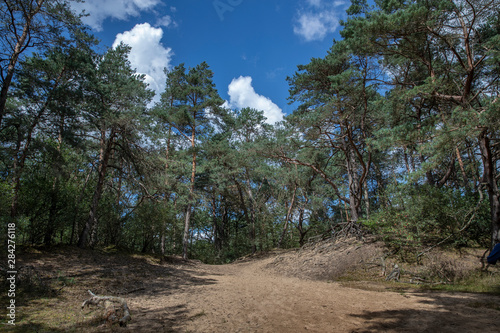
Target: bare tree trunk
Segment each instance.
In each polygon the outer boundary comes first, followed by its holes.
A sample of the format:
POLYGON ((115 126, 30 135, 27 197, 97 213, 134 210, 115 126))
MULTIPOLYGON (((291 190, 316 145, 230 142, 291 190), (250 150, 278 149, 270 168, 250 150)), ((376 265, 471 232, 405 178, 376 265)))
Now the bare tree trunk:
MULTIPOLYGON (((248 225, 251 225, 252 222, 249 216, 247 206, 245 202, 245 197, 244 199, 242 188, 241 190, 241 185, 235 180, 236 185, 237 187, 241 205, 241 208, 243 211, 244 216, 246 221, 248 225)), ((236 228, 236 232, 237 232, 239 228, 236 228)))
POLYGON ((462 159, 461 154, 457 145, 456 149, 456 153, 459 164, 463 179, 464 185, 467 191, 471 190, 470 189, 470 186, 468 178, 465 170, 464 163, 462 159))
POLYGON ((364 193, 366 214, 366 218, 369 218, 370 214, 370 201, 368 189, 367 179, 365 178, 364 184, 363 185, 364 193))
MULTIPOLYGON (((172 126, 169 126, 167 140, 167 144, 165 154, 166 161, 165 166, 165 184, 167 192, 165 196, 165 200, 170 200, 170 193, 169 195, 170 187, 169 180, 168 176, 170 156, 171 146, 171 142, 172 126)), ((163 261, 165 256, 166 242, 166 233, 167 221, 168 220, 164 219, 162 225, 160 245, 161 261, 163 261)), ((174 239, 175 237, 175 225, 174 227, 174 239)), ((172 101, 171 104, 172 107, 172 101)))
POLYGON ((51 198, 51 202, 49 210, 49 216, 47 224, 46 231, 44 237, 44 245, 51 245, 53 235, 55 231, 56 226, 55 226, 57 210, 58 196, 59 181, 58 177, 54 177, 53 182, 51 189, 51 193, 50 198, 51 198))
POLYGON ((357 175, 354 161, 354 157, 352 153, 349 148, 345 151, 348 155, 346 159, 348 177, 349 189, 349 203, 351 214, 351 221, 356 222, 359 218, 359 208, 360 206, 359 201, 361 193, 357 175))
POLYGON ((193 125, 192 135, 191 140, 191 144, 193 151, 192 166, 192 170, 190 184, 190 188, 188 198, 188 204, 186 208, 185 217, 184 231, 183 236, 183 258, 188 259, 189 232, 190 228, 190 222, 192 207, 192 202, 194 198, 195 181, 196 171, 196 161, 197 155, 195 149, 195 126, 193 125))
MULTIPOLYGON (((51 191, 51 205, 49 211, 49 215, 48 222, 44 239, 44 243, 51 246, 52 238, 56 228, 55 223, 56 223, 57 207, 58 202, 59 198, 59 175, 56 173, 53 178, 52 186, 51 191)), ((57 154, 57 158, 59 158, 61 154, 62 142, 62 134, 64 127, 64 116, 62 116, 60 120, 58 135, 57 154)), ((53 168, 57 168, 58 161, 56 160, 51 162, 53 163, 53 168)), ((61 238, 61 244, 62 242, 62 236, 61 238)))
MULTIPOLYGON (((192 205, 193 204, 189 203, 186 208, 185 217, 184 229, 183 236, 183 257, 184 259, 188 259, 188 251, 189 239, 190 221, 192 205)), ((192 200, 190 195, 188 200, 192 200)))
POLYGON ((486 132, 483 132, 480 136, 480 146, 483 163, 483 176, 482 183, 486 185, 490 203, 491 229, 491 245, 493 246, 498 243, 500 243, 500 193, 497 182, 496 183, 495 167, 489 139, 486 132))
MULTIPOLYGON (((20 185, 21 176, 23 172, 25 164, 33 137, 33 134, 40 121, 40 120, 47 110, 48 105, 52 100, 52 94, 50 93, 43 105, 39 110, 29 128, 24 146, 21 153, 20 147, 22 139, 19 135, 16 153, 14 157, 14 177, 12 186, 13 196, 11 204, 11 210, 10 214, 13 219, 17 214, 20 185), (18 154, 22 154, 19 158, 18 154)), ((57 88, 66 70, 65 66, 59 74, 52 88, 52 92, 57 88)), ((0 123, 1 121, 1 117, 4 111, 5 101, 3 101, 3 107, 1 99, 4 97, 0 97, 0 123)), ((2 89, 2 95, 3 93, 3 87, 2 89)), ((4 86, 5 88, 5 81, 4 86)))
MULTIPOLYGON (((77 217, 78 213, 78 209, 76 209, 74 213, 73 218, 72 230, 69 244, 72 245, 79 228, 78 225, 78 221, 77 217)), ((79 196, 76 202, 79 203, 81 202, 85 194, 85 190, 86 188, 91 175, 93 173, 93 169, 93 165, 90 171, 86 177, 85 182, 82 188, 79 196)))
POLYGON ((281 248, 282 246, 282 244, 287 231, 289 222, 291 217, 291 215, 293 208, 294 205, 297 188, 297 183, 294 184, 294 189, 291 202, 288 208, 284 227, 280 238, 278 242, 278 246, 276 247, 281 248))
POLYGON ((101 132, 101 142, 100 161, 98 171, 98 181, 94 193, 87 221, 81 234, 78 243, 78 247, 83 248, 88 247, 93 247, 97 241, 96 236, 98 220, 97 219, 97 210, 102 193, 106 176, 106 173, 110 157, 114 143, 115 131, 112 129, 109 137, 106 141, 106 133, 103 129, 101 132))
POLYGON ((19 195, 21 177, 24 170, 25 163, 27 158, 33 137, 34 131, 46 109, 46 103, 38 113, 30 127, 27 134, 26 141, 21 152, 20 146, 22 139, 20 136, 18 139, 17 152, 15 153, 13 170, 14 174, 14 178, 12 184, 13 198, 12 196, 10 216, 14 219, 17 215, 19 195))
POLYGON ((251 225, 250 236, 251 240, 252 254, 256 253, 257 249, 256 244, 256 229, 255 206, 255 202, 253 194, 251 187, 251 184, 248 172, 249 171, 245 169, 246 174, 247 186, 247 191, 250 201, 250 213, 251 225))
POLYGON ((40 7, 30 15, 25 15, 26 22, 23 28, 22 36, 16 36, 17 41, 12 54, 10 58, 9 63, 7 70, 7 74, 3 80, 2 87, 0 93, 0 127, 2 122, 5 110, 7 99, 8 92, 14 75, 15 67, 18 61, 19 57, 26 47, 25 43, 29 36, 30 30, 31 21, 34 15, 38 13, 40 7))
MULTIPOLYGON (((109 236, 110 244, 114 245, 118 245, 120 240, 120 236, 122 235, 121 224, 122 226, 122 220, 121 216, 117 216, 113 223, 111 233, 109 236)), ((118 212, 120 207, 120 202, 122 198, 122 190, 123 176, 124 160, 120 157, 120 164, 118 172, 118 180, 116 185, 117 191, 115 205, 118 212)), ((113 180, 115 177, 113 174, 113 180)))

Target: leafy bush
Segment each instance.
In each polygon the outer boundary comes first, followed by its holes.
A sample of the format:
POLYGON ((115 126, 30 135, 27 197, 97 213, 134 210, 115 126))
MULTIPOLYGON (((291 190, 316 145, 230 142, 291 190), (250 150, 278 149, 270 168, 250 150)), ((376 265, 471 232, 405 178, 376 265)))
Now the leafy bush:
POLYGON ((406 259, 425 246, 436 244, 443 240, 448 238, 446 245, 463 246, 488 245, 489 235, 488 206, 484 199, 478 207, 479 199, 479 194, 463 193, 454 189, 443 188, 439 189, 431 186, 407 187, 401 184, 402 189, 397 196, 391 198, 391 206, 383 208, 362 223, 375 234, 380 236, 388 245, 406 259))

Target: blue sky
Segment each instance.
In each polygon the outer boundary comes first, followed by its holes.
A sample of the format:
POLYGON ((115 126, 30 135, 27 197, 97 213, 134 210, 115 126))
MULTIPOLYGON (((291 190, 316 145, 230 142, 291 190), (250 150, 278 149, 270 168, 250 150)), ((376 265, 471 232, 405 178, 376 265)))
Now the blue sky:
POLYGON ((283 115, 293 112, 293 106, 288 105, 289 87, 285 77, 294 75, 298 64, 307 64, 312 57, 324 57, 331 46, 334 38, 339 39, 339 20, 345 18, 345 10, 350 3, 346 0, 136 0, 87 0, 82 4, 74 5, 77 10, 85 9, 89 16, 84 19, 104 47, 111 47, 121 41, 132 46, 130 61, 139 73, 146 74, 150 87, 159 93, 163 90, 165 78, 163 68, 171 68, 181 63, 191 68, 206 60, 214 74, 214 81, 221 96, 231 108, 253 107, 264 111, 270 123, 281 120, 283 115))

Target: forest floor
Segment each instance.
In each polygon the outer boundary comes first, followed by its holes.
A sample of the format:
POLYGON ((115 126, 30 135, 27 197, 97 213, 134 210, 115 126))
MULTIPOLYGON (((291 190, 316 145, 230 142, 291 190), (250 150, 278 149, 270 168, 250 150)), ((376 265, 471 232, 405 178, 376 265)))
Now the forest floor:
MULTIPOLYGON (((28 250, 19 255, 19 265, 29 268, 30 280, 21 280, 16 301, 16 326, 7 326, 2 310, 0 331, 15 332, 284 332, 500 332, 500 296, 490 294, 425 291, 401 282, 385 282, 383 270, 393 264, 382 256, 382 247, 376 243, 362 243, 354 241, 341 243, 324 242, 298 250, 278 251, 247 257, 229 265, 208 265, 195 261, 186 261, 170 256, 164 264, 152 256, 109 253, 64 247, 47 250, 28 250), (81 309, 82 302, 89 298, 88 289, 99 295, 117 296, 125 298, 130 309, 132 318, 127 327, 106 324, 101 310, 92 306, 81 309)), ((477 267, 480 252, 472 250, 462 255, 461 262, 472 261, 477 267)), ((499 276, 496 267, 490 274, 499 276)), ((0 306, 5 309, 5 298, 0 306)))

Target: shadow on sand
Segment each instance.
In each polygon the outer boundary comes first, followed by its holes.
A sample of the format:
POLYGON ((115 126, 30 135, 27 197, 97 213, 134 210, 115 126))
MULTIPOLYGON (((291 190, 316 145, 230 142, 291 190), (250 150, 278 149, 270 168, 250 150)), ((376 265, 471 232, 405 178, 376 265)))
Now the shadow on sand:
POLYGON ((459 332, 463 333, 470 332, 495 333, 500 331, 500 297, 480 294, 448 294, 427 292, 429 293, 407 293, 405 297, 418 297, 420 302, 432 306, 428 310, 402 309, 398 310, 376 311, 365 310, 362 314, 354 314, 350 316, 361 319, 366 323, 364 328, 353 331, 357 333, 374 332, 429 332, 452 333, 459 332))
MULTIPOLYGON (((104 252, 65 247, 39 253, 22 255, 21 265, 33 267, 42 288, 38 286, 30 288, 20 287, 19 291, 24 294, 18 297, 16 325, 11 327, 0 322, 0 331, 11 332, 158 332, 176 332, 175 327, 180 327, 185 322, 203 314, 190 315, 185 304, 172 307, 155 306, 153 310, 140 305, 145 300, 152 299, 158 296, 168 296, 185 292, 194 286, 210 285, 217 282, 198 268, 196 262, 173 258, 162 264, 158 259, 148 256, 121 254, 108 254, 104 252), (125 297, 131 308, 133 324, 126 328, 106 326, 99 309, 80 309, 82 302, 89 298, 88 289, 98 295, 125 297), (61 318, 41 320, 39 310, 45 311, 44 307, 53 307, 52 311, 70 314, 76 312, 76 324, 70 324, 71 318, 66 325, 60 325, 61 318)), ((1 300, 2 306, 5 300, 1 300)))

